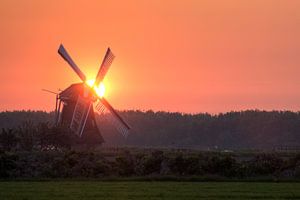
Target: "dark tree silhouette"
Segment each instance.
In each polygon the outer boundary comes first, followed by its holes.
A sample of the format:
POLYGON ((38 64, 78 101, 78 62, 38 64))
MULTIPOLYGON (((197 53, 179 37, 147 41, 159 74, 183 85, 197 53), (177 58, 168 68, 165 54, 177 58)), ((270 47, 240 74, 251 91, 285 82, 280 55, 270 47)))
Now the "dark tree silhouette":
POLYGON ((13 130, 14 129, 6 129, 2 128, 2 131, 0 135, 0 148, 5 151, 10 151, 16 147, 18 140, 17 136, 16 135, 13 130))
MULTIPOLYGON (((272 111, 246 110, 248 111, 221 113, 217 115, 213 115, 205 113, 195 114, 173 113, 168 112, 138 111, 121 111, 120 114, 133 127, 129 136, 126 140, 110 124, 109 116, 105 114, 96 117, 106 145, 154 147, 191 148, 195 148, 204 150, 227 149, 273 149, 279 147, 294 147, 299 148, 300 144, 300 113, 287 111, 272 111)), ((70 135, 64 130, 50 129, 53 117, 53 113, 49 113, 36 111, 16 111, 14 112, 4 112, 0 113, 0 128, 11 128, 15 129, 22 124, 23 121, 28 120, 32 121, 32 126, 48 122, 48 126, 41 127, 36 136, 31 136, 40 139, 45 137, 44 142, 58 143, 54 146, 68 146, 74 144, 72 141, 69 145, 64 143, 70 135)), ((98 145, 92 137, 86 143, 93 147, 98 145)), ((27 135, 25 142, 29 145, 30 140, 27 135)), ((24 134, 32 134, 32 133, 27 132, 20 135, 24 138, 24 134)))

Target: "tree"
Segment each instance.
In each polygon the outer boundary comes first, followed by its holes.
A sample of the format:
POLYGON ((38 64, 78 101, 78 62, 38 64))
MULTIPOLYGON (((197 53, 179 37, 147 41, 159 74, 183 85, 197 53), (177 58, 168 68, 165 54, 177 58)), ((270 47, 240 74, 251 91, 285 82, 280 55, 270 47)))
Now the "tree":
POLYGON ((5 151, 10 151, 14 148, 16 147, 18 141, 18 137, 17 139, 16 135, 12 129, 5 129, 3 128, 1 133, 0 136, 0 147, 5 151))
POLYGON ((30 151, 32 151, 35 145, 37 133, 37 130, 32 121, 25 121, 17 130, 17 134, 20 139, 19 142, 21 150, 30 151))

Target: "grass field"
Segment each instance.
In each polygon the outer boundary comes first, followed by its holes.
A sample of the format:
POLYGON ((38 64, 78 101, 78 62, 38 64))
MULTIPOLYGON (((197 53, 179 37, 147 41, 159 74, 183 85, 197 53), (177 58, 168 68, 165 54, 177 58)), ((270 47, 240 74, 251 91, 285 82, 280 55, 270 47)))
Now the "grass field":
POLYGON ((3 200, 49 200, 54 200, 71 199, 69 200, 89 199, 93 200, 96 199, 119 200, 126 199, 135 200, 152 199, 150 200, 163 199, 168 199, 172 200, 181 199, 192 199, 196 200, 201 199, 300 199, 300 183, 270 183, 240 182, 121 182, 104 182, 82 181, 60 181, 56 182, 0 182, 0 199, 3 200))

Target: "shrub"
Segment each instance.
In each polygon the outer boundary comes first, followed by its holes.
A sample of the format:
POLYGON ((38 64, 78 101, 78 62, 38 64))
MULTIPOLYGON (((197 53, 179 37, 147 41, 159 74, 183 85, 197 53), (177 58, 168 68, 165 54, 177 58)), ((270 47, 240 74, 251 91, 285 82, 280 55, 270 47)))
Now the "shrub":
POLYGON ((259 175, 271 175, 275 173, 278 170, 282 169, 284 163, 283 159, 278 156, 275 154, 263 154, 255 156, 255 158, 249 162, 248 163, 249 170, 250 174, 254 176, 259 175))
POLYGON ((134 159, 132 155, 131 155, 129 151, 125 151, 121 153, 122 154, 116 157, 116 162, 115 162, 118 172, 119 175, 123 176, 127 176, 134 175, 135 170, 134 159))
POLYGON ((15 154, 11 153, 3 152, 0 151, 0 178, 6 178, 13 177, 13 170, 17 167, 16 165, 16 161, 18 158, 15 154))

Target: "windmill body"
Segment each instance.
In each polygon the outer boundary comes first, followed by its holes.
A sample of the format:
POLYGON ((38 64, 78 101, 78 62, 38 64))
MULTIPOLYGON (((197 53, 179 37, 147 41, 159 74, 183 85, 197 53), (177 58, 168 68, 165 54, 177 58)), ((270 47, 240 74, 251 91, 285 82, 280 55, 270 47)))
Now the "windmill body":
POLYGON ((108 49, 101 65, 98 73, 96 77, 94 85, 90 86, 86 84, 86 77, 84 74, 74 62, 69 55, 62 45, 59 48, 58 52, 72 68, 83 82, 70 85, 70 86, 57 95, 56 112, 56 117, 55 121, 56 125, 61 126, 65 126, 69 128, 72 132, 80 137, 82 141, 87 140, 91 140, 95 142, 100 143, 104 142, 99 129, 98 129, 95 117, 94 108, 93 104, 96 103, 95 109, 102 113, 106 109, 112 114, 113 118, 112 122, 121 133, 126 137, 127 137, 130 128, 128 124, 123 120, 115 110, 108 102, 104 97, 98 96, 95 90, 95 86, 96 88, 104 78, 111 64, 114 57, 112 53, 108 47, 108 49))
MULTIPOLYGON (((70 127, 71 124, 73 119, 74 113, 78 99, 79 98, 84 98, 84 90, 86 86, 82 83, 75 83, 77 84, 73 84, 64 90, 60 93, 59 94, 59 98, 61 105, 62 103, 62 108, 58 120, 57 124, 60 126, 70 127)), ((98 127, 97 126, 94 112, 93 107, 89 108, 91 109, 87 117, 85 128, 83 129, 81 137, 82 137, 81 141, 84 143, 92 142, 96 144, 100 144, 104 142, 104 140, 98 127)), ((92 100, 87 99, 85 102, 86 103, 85 107, 88 107, 89 103, 92 100)), ((79 136, 78 132, 72 131, 79 136)))

